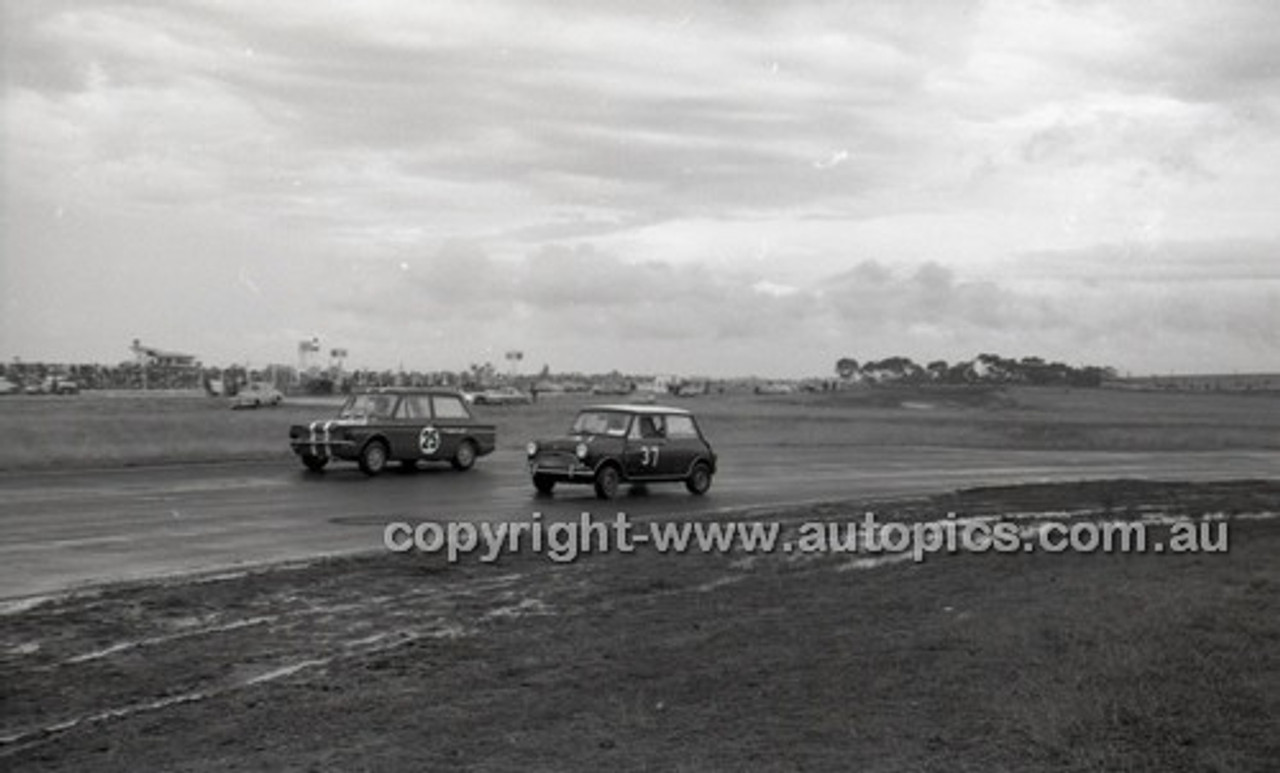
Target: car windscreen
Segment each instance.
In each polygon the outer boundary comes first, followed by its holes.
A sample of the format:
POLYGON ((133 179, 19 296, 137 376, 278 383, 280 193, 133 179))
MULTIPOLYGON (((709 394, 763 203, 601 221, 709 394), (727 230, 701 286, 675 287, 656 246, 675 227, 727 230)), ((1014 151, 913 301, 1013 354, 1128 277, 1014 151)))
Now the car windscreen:
POLYGON ((391 395, 354 395, 349 397, 339 414, 340 419, 364 420, 369 419, 390 419, 397 399, 391 395))
POLYGON ((583 411, 577 416, 571 429, 571 434, 582 434, 607 435, 621 437, 626 435, 630 414, 614 411, 583 411))

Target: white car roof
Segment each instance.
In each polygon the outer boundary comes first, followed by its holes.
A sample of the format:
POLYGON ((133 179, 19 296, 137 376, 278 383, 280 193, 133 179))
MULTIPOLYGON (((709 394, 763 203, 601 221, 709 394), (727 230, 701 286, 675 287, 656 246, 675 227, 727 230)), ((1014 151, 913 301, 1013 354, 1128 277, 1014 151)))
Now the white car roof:
POLYGON ((608 404, 604 405, 593 405, 582 408, 583 411, 611 411, 650 415, 659 414, 690 415, 690 411, 680 408, 651 405, 623 404, 608 404))

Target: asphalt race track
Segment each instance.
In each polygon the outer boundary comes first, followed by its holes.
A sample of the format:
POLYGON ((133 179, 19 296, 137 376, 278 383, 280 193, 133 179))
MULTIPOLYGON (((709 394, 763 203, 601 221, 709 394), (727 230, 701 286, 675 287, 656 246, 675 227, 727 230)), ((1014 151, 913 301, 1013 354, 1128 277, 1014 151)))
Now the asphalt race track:
POLYGON ((643 519, 729 513, 739 509, 815 501, 934 493, 968 486, 1124 477, 1161 480, 1209 480, 1276 477, 1280 472, 1280 452, 1128 453, 1013 451, 924 448, 793 448, 724 450, 721 471, 707 497, 690 497, 680 485, 653 486, 645 495, 624 495, 609 503, 595 499, 590 487, 559 487, 552 498, 535 495, 519 452, 499 451, 465 474, 443 467, 410 474, 392 471, 371 480, 350 465, 310 474, 294 462, 242 463, 0 475, 0 599, 11 601, 114 581, 218 570, 347 552, 382 549, 382 528, 390 520, 488 519, 525 520, 540 512, 545 519, 576 518, 585 511, 606 519, 621 511, 643 519))

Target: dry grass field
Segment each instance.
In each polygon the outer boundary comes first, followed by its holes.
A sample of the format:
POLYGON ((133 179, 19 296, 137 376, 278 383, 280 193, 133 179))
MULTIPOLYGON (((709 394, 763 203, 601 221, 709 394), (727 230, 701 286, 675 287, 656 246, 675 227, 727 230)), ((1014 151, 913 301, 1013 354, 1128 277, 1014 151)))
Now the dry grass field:
MULTIPOLYGON (((666 401, 695 409, 716 445, 728 449, 768 438, 777 445, 920 446, 1061 450, 1158 450, 1280 449, 1280 394, 1149 393, 1043 388, 884 388, 787 396, 715 395, 666 401)), ((0 397, 0 470, 143 465, 254 459, 288 459, 287 428, 292 423, 327 418, 336 411, 337 400, 294 401, 282 407, 243 411, 230 411, 223 401, 199 396, 96 395, 88 393, 72 397, 0 397)), ((532 437, 563 431, 581 404, 625 400, 577 395, 545 398, 533 406, 478 407, 480 415, 497 424, 500 445, 515 449, 532 437)))

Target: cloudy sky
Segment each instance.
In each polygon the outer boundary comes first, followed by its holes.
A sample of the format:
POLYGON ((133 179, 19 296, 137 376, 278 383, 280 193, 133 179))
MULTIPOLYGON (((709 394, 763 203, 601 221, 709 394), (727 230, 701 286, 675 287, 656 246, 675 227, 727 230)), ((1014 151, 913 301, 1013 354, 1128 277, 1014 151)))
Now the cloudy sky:
POLYGON ((838 356, 965 359, 986 351, 1107 365, 1135 373, 1280 371, 1280 3, 1258 2, 689 2, 185 0, 159 2, 55 1, 0 4, 3 93, 0 105, 0 358, 120 362, 132 338, 198 354, 207 362, 293 362, 302 337, 349 348, 354 366, 456 369, 522 349, 527 369, 781 375, 831 374, 838 356))

